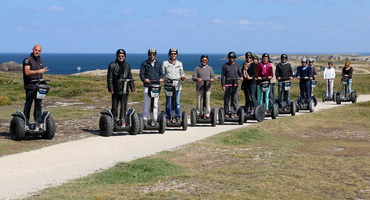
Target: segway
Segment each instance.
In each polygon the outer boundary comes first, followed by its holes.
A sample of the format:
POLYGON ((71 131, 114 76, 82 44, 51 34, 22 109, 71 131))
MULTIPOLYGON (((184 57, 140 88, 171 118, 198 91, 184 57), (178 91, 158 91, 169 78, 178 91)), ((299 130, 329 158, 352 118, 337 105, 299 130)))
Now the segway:
MULTIPOLYGON (((10 123, 10 131, 11 139, 16 140, 21 140, 30 135, 41 135, 45 139, 52 139, 55 134, 55 123, 49 111, 42 111, 42 117, 43 123, 40 124, 36 122, 28 124, 26 124, 26 118, 23 112, 19 111, 12 114, 13 117, 10 123)), ((44 99, 49 91, 50 87, 45 83, 50 80, 42 79, 30 81, 35 83, 35 89, 36 93, 34 96, 34 101, 44 99)))
POLYGON ((310 81, 311 85, 311 99, 312 99, 314 103, 314 107, 316 107, 318 102, 318 100, 314 95, 314 90, 317 84, 317 81, 316 80, 312 80, 310 81))
MULTIPOLYGON (((124 119, 115 122, 114 119, 112 112, 109 110, 105 110, 99 113, 103 116, 101 116, 99 122, 99 126, 100 134, 103 136, 110 136, 115 132, 127 132, 131 135, 135 135, 139 133, 141 126, 140 128, 140 123, 138 114, 135 113, 135 109, 128 109, 127 113, 123 113, 124 119), (123 126, 122 127, 122 122, 127 123, 123 126)), ((133 81, 135 80, 133 79, 121 79, 117 80, 123 82, 123 95, 128 95, 129 91, 128 92, 127 86, 128 82, 133 81)), ((123 112, 123 105, 121 105, 121 112, 123 112)))
POLYGON ((154 102, 155 98, 159 97, 161 89, 160 82, 157 80, 154 81, 152 80, 150 81, 150 85, 148 88, 148 94, 151 99, 150 106, 150 120, 145 121, 142 115, 143 114, 139 114, 139 119, 141 126, 141 130, 138 132, 141 133, 145 130, 158 130, 158 132, 162 134, 165 132, 166 128, 166 117, 163 111, 158 115, 158 120, 154 122, 154 113, 153 115, 154 107, 154 102))
POLYGON ((211 86, 210 84, 210 80, 202 79, 203 83, 203 106, 201 111, 198 116, 197 113, 197 111, 194 107, 191 111, 191 126, 195 126, 197 123, 202 124, 211 124, 212 127, 215 127, 217 123, 217 118, 216 109, 212 108, 210 112, 210 116, 208 118, 205 114, 208 101, 207 103, 206 97, 207 89, 211 86), (209 87, 206 86, 209 85, 209 87))
POLYGON ((339 88, 343 87, 344 90, 342 91, 339 90, 336 94, 335 97, 335 101, 337 104, 341 104, 341 102, 349 102, 356 103, 357 101, 357 96, 355 91, 354 90, 349 93, 349 89, 348 85, 349 79, 348 77, 342 77, 341 82, 339 88))
POLYGON ((172 118, 167 121, 166 119, 166 127, 182 127, 182 130, 186 131, 187 129, 187 112, 185 111, 184 110, 181 114, 181 122, 177 122, 175 119, 175 114, 176 104, 175 106, 176 98, 176 94, 177 96, 176 89, 176 85, 173 84, 174 81, 180 81, 180 79, 167 79, 165 83, 165 89, 166 97, 170 97, 171 101, 172 110, 171 117, 172 118))
MULTIPOLYGON (((311 97, 311 99, 307 104, 305 100, 306 97, 305 96, 303 100, 299 92, 299 98, 295 100, 294 99, 294 103, 296 106, 296 112, 299 112, 299 110, 309 110, 309 112, 314 112, 314 101, 311 97), (301 103, 302 101, 306 103, 301 103)), ((312 87, 312 84, 311 85, 312 87)))
MULTIPOLYGON (((271 117, 272 119, 276 119, 278 115, 278 105, 270 99, 269 100, 269 106, 267 110, 266 107, 266 103, 268 102, 263 102, 262 107, 265 114, 265 117, 271 117)), ((259 87, 261 87, 263 93, 262 94, 262 99, 265 101, 266 98, 265 98, 267 94, 269 97, 268 91, 270 86, 270 82, 269 82, 268 78, 264 77, 262 77, 262 81, 259 85, 259 87)))
MULTIPOLYGON (((334 91, 332 96, 330 96, 326 96, 326 93, 322 94, 322 102, 329 101, 334 101, 335 103, 335 96, 334 91)), ((333 92, 329 89, 331 89, 331 83, 330 79, 325 80, 327 81, 328 93, 330 95, 330 93, 333 92)))
POLYGON ((258 105, 254 108, 248 108, 245 106, 241 106, 244 110, 244 122, 247 122, 249 120, 258 120, 256 121, 261 122, 265 120, 265 110, 263 106, 264 105, 258 105))
POLYGON ((283 96, 281 104, 282 104, 282 108, 279 108, 278 111, 279 111, 278 114, 290 114, 291 116, 295 116, 296 112, 296 104, 292 101, 290 101, 289 105, 286 105, 287 95, 288 91, 290 91, 291 84, 290 77, 281 77, 282 80, 285 80, 283 81, 282 82, 282 87, 283 91, 282 94, 283 96))
MULTIPOLYGON (((241 107, 238 108, 237 113, 237 117, 232 117, 233 110, 232 106, 229 107, 229 112, 225 114, 224 107, 220 107, 218 113, 218 117, 219 125, 223 125, 225 121, 226 122, 236 122, 240 125, 242 125, 244 122, 244 109, 241 107)), ((231 80, 233 89, 237 90, 238 88, 236 86, 239 79, 240 78, 228 78, 225 80, 231 80)), ((234 101, 234 97, 235 96, 231 95, 231 105, 233 101, 234 101)))

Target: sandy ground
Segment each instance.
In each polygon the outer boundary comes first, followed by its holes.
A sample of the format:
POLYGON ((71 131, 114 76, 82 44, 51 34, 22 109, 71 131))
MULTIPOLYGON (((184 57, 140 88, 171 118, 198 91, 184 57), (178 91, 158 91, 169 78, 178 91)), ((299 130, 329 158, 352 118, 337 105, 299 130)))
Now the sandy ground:
MULTIPOLYGON (((110 137, 102 137, 98 136, 59 144, 32 151, 6 156, 0 158, 0 199, 21 199, 35 194, 42 189, 60 185, 69 181, 75 179, 112 167, 118 162, 127 162, 139 158, 155 154, 164 150, 172 150, 183 145, 194 142, 225 131, 247 126, 257 122, 253 120, 243 125, 217 125, 216 128, 207 126, 189 127, 186 132, 179 130, 168 130, 163 134, 145 132, 140 135, 117 134, 110 137)), ((344 105, 351 103, 343 103, 339 105, 333 102, 319 102, 314 111, 318 111, 344 105)), ((363 95, 358 98, 358 102, 365 101, 370 101, 370 95, 363 95)), ((296 114, 310 113, 307 111, 302 111, 296 114)))

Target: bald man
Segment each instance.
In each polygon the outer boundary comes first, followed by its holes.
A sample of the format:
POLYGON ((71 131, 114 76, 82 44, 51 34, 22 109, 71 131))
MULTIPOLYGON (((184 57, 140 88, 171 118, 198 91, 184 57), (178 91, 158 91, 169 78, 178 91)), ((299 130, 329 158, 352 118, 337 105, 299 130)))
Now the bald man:
MULTIPOLYGON (((26 122, 27 126, 29 125, 30 111, 35 95, 35 83, 32 83, 33 80, 43 79, 44 75, 43 74, 48 71, 48 68, 43 66, 43 63, 40 57, 42 51, 42 47, 39 45, 35 45, 32 50, 32 54, 23 60, 23 76, 24 86, 26 94, 26 102, 24 106, 24 114, 26 118, 26 122)), ((43 123, 42 118, 42 99, 35 99, 34 114, 34 119, 36 123, 41 124, 43 123)), ((39 127, 42 128, 44 127, 39 127)))

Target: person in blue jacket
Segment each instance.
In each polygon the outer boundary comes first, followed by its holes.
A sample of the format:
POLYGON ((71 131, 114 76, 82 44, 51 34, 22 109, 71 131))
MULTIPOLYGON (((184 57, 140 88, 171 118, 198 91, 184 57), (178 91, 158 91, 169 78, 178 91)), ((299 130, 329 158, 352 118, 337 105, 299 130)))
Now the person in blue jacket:
POLYGON ((312 79, 312 69, 309 64, 308 66, 307 64, 307 60, 306 58, 302 58, 301 61, 301 65, 297 70, 297 78, 301 81, 299 82, 300 90, 300 104, 307 104, 310 102, 311 98, 311 91, 310 86, 311 88, 311 84, 310 80, 312 79))

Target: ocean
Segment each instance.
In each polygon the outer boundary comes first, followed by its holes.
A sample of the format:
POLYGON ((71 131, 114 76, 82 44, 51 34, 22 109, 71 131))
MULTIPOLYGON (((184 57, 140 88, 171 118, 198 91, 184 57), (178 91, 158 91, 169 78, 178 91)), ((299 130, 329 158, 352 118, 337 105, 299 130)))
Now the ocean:
MULTIPOLYGON (((44 62, 44 65, 49 68, 48 74, 65 75, 73 74, 78 72, 77 68, 80 67, 80 72, 89 71, 99 69, 106 69, 111 62, 115 60, 115 54, 81 54, 73 53, 69 54, 63 53, 42 53, 41 56, 44 62)), ((178 60, 182 62, 185 71, 193 71, 195 67, 200 64, 200 58, 201 54, 179 54, 178 60)), ((222 57, 226 57, 228 54, 208 54, 209 58, 209 65, 213 67, 214 73, 219 74, 221 73, 221 69, 226 60, 221 60, 222 57)), ((22 63, 24 58, 30 54, 24 53, 0 53, 0 64, 6 62, 13 61, 17 63, 22 63)), ((132 69, 140 69, 141 64, 143 61, 148 59, 147 54, 127 54, 126 61, 131 65, 132 69)), ((162 62, 168 58, 168 54, 157 54, 157 60, 162 62)), ((235 61, 240 65, 245 61, 239 60, 235 61)))

